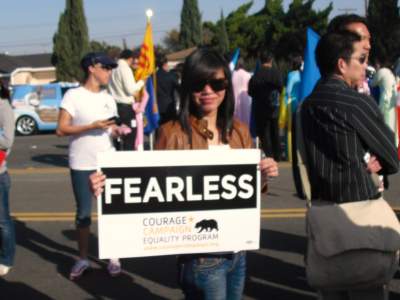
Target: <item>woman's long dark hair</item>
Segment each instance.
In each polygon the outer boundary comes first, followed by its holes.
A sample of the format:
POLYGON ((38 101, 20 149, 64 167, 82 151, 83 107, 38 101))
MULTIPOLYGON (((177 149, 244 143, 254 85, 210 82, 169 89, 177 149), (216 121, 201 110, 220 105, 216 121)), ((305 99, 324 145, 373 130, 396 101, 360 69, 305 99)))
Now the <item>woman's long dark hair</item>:
POLYGON ((183 129, 189 136, 190 144, 192 141, 192 132, 188 117, 193 116, 200 119, 203 115, 203 113, 195 103, 192 95, 193 93, 193 87, 200 81, 212 79, 217 71, 222 69, 228 84, 225 94, 225 97, 218 109, 217 118, 217 126, 221 134, 221 139, 224 144, 228 143, 228 136, 232 130, 234 107, 234 100, 231 76, 228 64, 224 58, 216 51, 206 48, 200 48, 191 54, 186 60, 183 67, 181 89, 181 108, 178 117, 180 123, 183 129))

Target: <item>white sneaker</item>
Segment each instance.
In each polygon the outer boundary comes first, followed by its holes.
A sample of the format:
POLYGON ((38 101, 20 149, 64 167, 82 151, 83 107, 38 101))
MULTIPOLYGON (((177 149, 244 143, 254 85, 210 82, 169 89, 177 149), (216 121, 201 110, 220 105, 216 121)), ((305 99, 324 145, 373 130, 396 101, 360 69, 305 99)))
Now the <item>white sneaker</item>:
POLYGON ((108 273, 111 275, 109 276, 115 277, 119 275, 120 275, 121 271, 121 265, 119 259, 110 259, 109 263, 107 267, 108 273))
POLYGON ((10 271, 11 267, 9 266, 4 265, 0 264, 0 276, 4 276, 10 271))
POLYGON ((90 266, 89 261, 85 259, 78 259, 72 268, 70 274, 70 280, 74 280, 80 277, 81 277, 85 270, 87 270, 90 266))

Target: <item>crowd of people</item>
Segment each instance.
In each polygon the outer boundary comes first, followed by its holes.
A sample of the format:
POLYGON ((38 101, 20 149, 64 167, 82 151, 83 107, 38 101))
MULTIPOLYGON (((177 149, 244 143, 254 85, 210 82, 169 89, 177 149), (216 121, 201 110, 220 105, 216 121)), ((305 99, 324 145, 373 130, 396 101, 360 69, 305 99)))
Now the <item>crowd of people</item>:
MULTIPOLYGON (((398 172, 396 103, 397 99, 396 78, 384 58, 376 58, 374 75, 367 78, 371 37, 364 19, 356 15, 341 15, 333 19, 318 44, 315 54, 321 77, 313 91, 305 100, 299 98, 299 85, 301 81, 302 56, 290 57, 291 70, 285 80, 274 62, 273 54, 265 49, 260 57, 260 67, 252 74, 245 70, 243 60, 239 60, 233 73, 229 68, 228 60, 212 49, 200 48, 186 58, 179 77, 169 71, 166 56, 160 56, 157 61, 157 98, 160 115, 160 126, 156 134, 155 150, 183 150, 221 148, 240 149, 257 147, 249 130, 254 117, 254 131, 264 155, 259 164, 262 177, 262 191, 267 192, 268 179, 278 176, 278 163, 282 158, 279 117, 282 110, 282 90, 285 85, 286 102, 291 103, 289 115, 296 130, 294 147, 306 168, 310 194, 308 203, 317 206, 332 206, 345 203, 382 199, 381 183, 375 181, 372 174, 387 175, 398 172), (368 94, 374 95, 373 87, 379 87, 379 96, 372 98, 368 94)), ((137 67, 139 53, 125 49, 117 62, 102 53, 89 53, 82 58, 81 65, 85 75, 82 85, 66 93, 61 104, 57 132, 61 136, 69 136, 69 163, 71 180, 76 204, 76 223, 79 257, 70 272, 70 280, 76 280, 89 268, 88 251, 93 196, 103 192, 106 177, 97 169, 96 154, 105 151, 130 151, 140 149, 138 117, 143 111, 148 98, 143 80, 136 81, 133 72, 137 67)), ((246 252, 235 252, 190 254, 180 255, 178 259, 179 280, 186 299, 242 299, 246 270, 246 252)), ((0 275, 5 275, 12 266, 15 249, 15 235, 8 207, 10 180, 4 162, 0 169, 0 226, 1 232, 0 275)), ((318 287, 320 299, 388 299, 387 281, 378 280, 363 287, 347 285, 330 288, 318 287)), ((13 143, 14 122, 9 104, 1 99, 0 104, 0 150, 9 151, 13 143)), ((119 258, 110 259, 107 269, 111 276, 116 276, 122 271, 119 258)), ((383 269, 378 277, 387 277, 388 270, 383 269)), ((353 266, 346 263, 342 272, 353 266)), ((399 262, 394 258, 392 265, 399 262)))

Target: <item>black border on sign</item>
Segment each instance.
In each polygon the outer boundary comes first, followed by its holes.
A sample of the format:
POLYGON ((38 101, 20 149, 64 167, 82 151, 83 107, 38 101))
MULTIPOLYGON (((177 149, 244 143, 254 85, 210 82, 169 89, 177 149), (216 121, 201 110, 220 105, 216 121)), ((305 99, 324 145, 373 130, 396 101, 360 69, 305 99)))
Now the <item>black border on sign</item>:
POLYGON ((166 166, 132 167, 112 167, 102 168, 101 171, 105 174, 107 178, 119 178, 140 177, 144 188, 151 177, 156 177, 159 183, 161 190, 165 192, 165 178, 169 176, 176 176, 184 178, 187 176, 193 176, 193 194, 202 194, 202 178, 206 175, 218 175, 222 176, 230 174, 237 178, 244 174, 248 174, 252 176, 251 184, 254 189, 254 194, 248 199, 243 199, 238 197, 232 200, 227 200, 223 199, 219 200, 197 201, 185 201, 159 202, 153 198, 147 203, 124 203, 123 199, 123 195, 113 195, 112 204, 105 204, 104 191, 101 197, 102 215, 117 214, 154 213, 169 212, 199 211, 212 210, 240 209, 251 208, 257 208, 257 164, 241 164, 239 165, 211 165, 189 166, 166 166))

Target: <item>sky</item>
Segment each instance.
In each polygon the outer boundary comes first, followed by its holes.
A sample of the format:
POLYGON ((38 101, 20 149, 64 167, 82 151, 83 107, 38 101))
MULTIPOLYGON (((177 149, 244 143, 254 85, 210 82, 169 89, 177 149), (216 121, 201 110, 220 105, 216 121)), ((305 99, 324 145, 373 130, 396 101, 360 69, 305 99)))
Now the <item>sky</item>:
MULTIPOLYGON (((146 22, 145 12, 149 7, 155 12, 152 19, 154 42, 160 44, 166 33, 172 29, 179 29, 182 0, 84 0, 84 7, 89 30, 90 40, 104 41, 110 44, 121 46, 125 38, 129 47, 135 47, 140 45, 142 41, 146 22)), ((65 7, 65 0, 3 0, 1 7, 0 30, 0 53, 15 55, 52 52, 52 38, 57 29, 59 17, 65 7)), ((203 21, 218 21, 222 9, 225 16, 236 9, 241 5, 249 2, 249 0, 198 0, 199 6, 203 21)), ((334 8, 330 17, 349 11, 353 13, 364 14, 364 0, 359 0, 316 0, 313 7, 318 10, 325 8, 332 1, 334 8)), ((254 13, 263 7, 265 0, 253 0, 253 5, 249 13, 254 13)), ((284 0, 286 10, 291 0, 284 0)))

